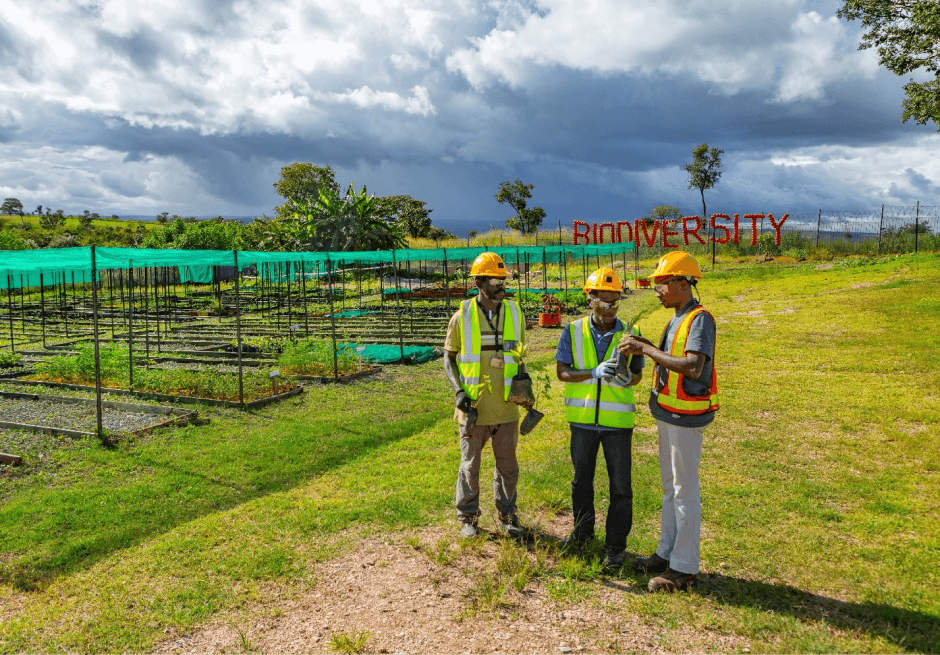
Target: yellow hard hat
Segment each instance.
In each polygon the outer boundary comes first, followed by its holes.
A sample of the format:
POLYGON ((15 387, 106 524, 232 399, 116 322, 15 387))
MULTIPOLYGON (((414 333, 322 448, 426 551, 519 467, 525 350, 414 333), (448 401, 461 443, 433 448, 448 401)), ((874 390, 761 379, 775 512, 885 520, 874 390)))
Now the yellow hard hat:
POLYGON ((595 270, 587 279, 584 288, 585 293, 592 291, 609 291, 622 293, 622 284, 619 278, 613 270, 605 267, 595 270))
POLYGON ((683 251, 674 251, 666 254, 659 260, 653 272, 648 279, 653 280, 660 277, 674 276, 701 279, 702 274, 697 260, 688 253, 683 251))
POLYGON ((494 252, 484 252, 476 257, 472 264, 470 274, 472 276, 483 276, 501 278, 507 277, 507 273, 505 264, 502 258, 494 252))

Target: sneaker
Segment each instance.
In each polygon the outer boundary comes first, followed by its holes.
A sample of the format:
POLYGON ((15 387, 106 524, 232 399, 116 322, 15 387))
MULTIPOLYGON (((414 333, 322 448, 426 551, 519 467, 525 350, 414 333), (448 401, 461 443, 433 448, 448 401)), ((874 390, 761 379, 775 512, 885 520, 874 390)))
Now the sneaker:
POLYGON ((665 572, 649 581, 648 588, 650 593, 680 591, 694 586, 697 582, 697 574, 687 574, 668 568, 665 572))
POLYGON ((465 522, 461 529, 461 536, 467 538, 471 538, 477 536, 478 530, 476 523, 465 522))
POLYGON ((502 533, 512 538, 519 538, 523 536, 524 530, 519 524, 517 516, 514 514, 509 515, 500 515, 497 527, 502 533))
POLYGON ((617 551, 618 550, 607 549, 603 560, 602 564, 605 569, 618 569, 624 565, 626 554, 623 550, 617 551))
POLYGON ((559 540, 559 545, 564 548, 579 548, 594 539, 594 533, 583 533, 573 532, 572 534, 559 540))
POLYGON ((633 560, 633 567, 635 571, 642 574, 659 573, 663 573, 669 568, 669 562, 655 553, 647 557, 642 556, 638 557, 633 560))

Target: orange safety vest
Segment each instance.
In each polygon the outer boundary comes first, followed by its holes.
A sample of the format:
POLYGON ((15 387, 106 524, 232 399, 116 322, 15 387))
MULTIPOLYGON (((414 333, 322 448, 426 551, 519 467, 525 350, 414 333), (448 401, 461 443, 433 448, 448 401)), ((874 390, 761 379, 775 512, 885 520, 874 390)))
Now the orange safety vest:
MULTIPOLYGON (((686 393, 683 386, 684 376, 676 372, 667 369, 668 374, 665 385, 658 393, 658 404, 663 408, 673 413, 689 415, 699 415, 719 409, 717 394, 718 389, 716 369, 714 361, 710 388, 706 396, 691 396, 686 393)), ((691 311, 681 322, 676 332, 670 352, 671 356, 680 357, 685 356, 685 347, 689 334, 692 321, 701 313, 712 315, 700 306, 691 311)), ((660 340, 662 344, 668 331, 668 323, 660 340)), ((654 371, 654 380, 658 379, 654 371)))

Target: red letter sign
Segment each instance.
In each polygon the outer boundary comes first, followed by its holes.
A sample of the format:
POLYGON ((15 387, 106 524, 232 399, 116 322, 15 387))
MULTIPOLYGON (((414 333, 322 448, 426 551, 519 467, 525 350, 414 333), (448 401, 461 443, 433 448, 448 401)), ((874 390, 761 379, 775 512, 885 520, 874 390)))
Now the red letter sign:
POLYGON ((716 213, 710 216, 710 225, 713 231, 722 230, 725 236, 721 237, 712 236, 711 240, 720 244, 727 244, 730 239, 730 232, 728 228, 717 224, 716 219, 721 218, 728 220, 730 220, 730 216, 723 214, 716 213))
POLYGON ((583 237, 585 240, 585 245, 590 244, 590 227, 588 223, 576 220, 573 224, 573 245, 579 245, 579 238, 583 237), (583 234, 578 231, 578 226, 583 226, 585 229, 583 234))
POLYGON ((779 247, 781 240, 781 228, 788 218, 788 214, 784 214, 779 223, 777 223, 772 213, 768 213, 768 217, 772 225, 775 230, 775 244, 779 247))

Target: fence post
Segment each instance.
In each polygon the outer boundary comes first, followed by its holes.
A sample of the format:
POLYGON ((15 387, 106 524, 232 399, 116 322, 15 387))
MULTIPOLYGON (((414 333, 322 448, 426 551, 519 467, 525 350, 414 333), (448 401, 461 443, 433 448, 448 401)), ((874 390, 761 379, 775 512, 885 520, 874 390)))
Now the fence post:
POLYGON ((401 296, 399 284, 398 271, 399 271, 397 262, 396 249, 392 249, 393 264, 395 275, 396 303, 400 352, 401 364, 405 363, 401 317, 402 312, 401 305, 401 296))
POLYGON ((918 243, 919 221, 919 199, 917 205, 915 216, 915 255, 918 251, 918 243))
POLYGON ((239 402, 242 408, 244 408, 243 362, 242 354, 243 346, 242 341, 240 316, 241 312, 240 307, 240 271, 237 250, 232 250, 235 273, 235 280, 234 289, 235 293, 236 333, 237 360, 238 368, 239 402))
POLYGON ((99 333, 98 314, 97 272, 96 251, 96 246, 92 245, 90 249, 91 261, 93 330, 95 365, 96 412, 96 432, 98 439, 107 446, 108 440, 104 434, 102 415, 102 402, 99 333))
POLYGON ((880 250, 882 239, 883 228, 884 212, 884 204, 882 204, 881 211, 881 215, 879 229, 878 243, 877 254, 880 255, 880 250))
POLYGON ((12 292, 13 276, 8 274, 7 276, 8 294, 9 324, 11 353, 15 352, 13 317, 13 309, 12 292))
POLYGON ((821 210, 820 208, 818 214, 817 227, 816 244, 816 248, 818 248, 819 242, 819 238, 821 219, 821 210))
POLYGON ((336 328, 333 295, 332 262, 328 253, 326 258, 327 274, 327 288, 330 316, 331 334, 333 350, 334 379, 338 379, 338 360, 336 334, 336 328))

